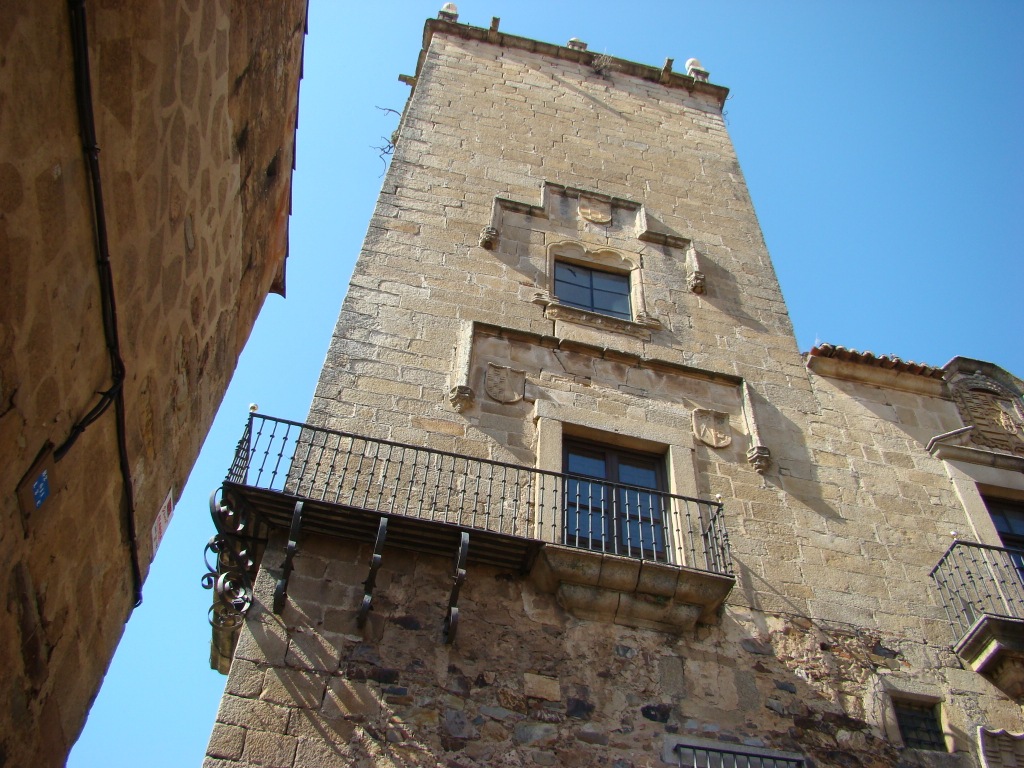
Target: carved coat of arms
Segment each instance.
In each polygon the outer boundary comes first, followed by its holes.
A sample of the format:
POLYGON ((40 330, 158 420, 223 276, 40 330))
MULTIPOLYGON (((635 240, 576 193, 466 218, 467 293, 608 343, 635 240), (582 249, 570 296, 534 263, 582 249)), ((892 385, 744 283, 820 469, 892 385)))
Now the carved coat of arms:
POLYGON ((579 213, 582 218, 588 221, 598 224, 609 224, 612 220, 612 214, 611 203, 581 196, 579 199, 579 213))
POLYGON ((525 371, 517 370, 509 367, 496 365, 492 363, 488 363, 485 375, 484 389, 490 398, 502 403, 515 403, 523 398, 525 389, 525 371))
POLYGON ((700 441, 714 448, 724 448, 731 444, 732 440, 728 414, 708 409, 697 408, 693 410, 692 417, 693 435, 700 441))

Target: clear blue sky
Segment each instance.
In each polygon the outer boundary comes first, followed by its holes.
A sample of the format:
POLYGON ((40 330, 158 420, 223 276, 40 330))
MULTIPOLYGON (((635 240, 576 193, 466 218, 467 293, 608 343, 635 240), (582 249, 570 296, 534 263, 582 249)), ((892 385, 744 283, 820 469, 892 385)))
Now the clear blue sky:
MULTIPOLYGON (((503 31, 557 43, 579 36, 592 50, 659 66, 668 58, 700 57, 715 82, 731 88, 727 120, 794 323, 800 348, 805 351, 818 340, 941 366, 955 354, 990 360, 1024 377, 1024 347, 1019 334, 1024 288, 1024 45, 1024 2, 922 0, 839 2, 696 1, 563 3, 552 0, 463 0, 460 21, 482 27, 499 15, 503 31)), ((225 678, 208 669, 210 595, 199 586, 203 547, 213 531, 206 499, 224 476, 252 401, 265 413, 303 420, 380 183, 383 166, 376 149, 398 124, 395 116, 374 107, 401 110, 409 91, 396 77, 414 70, 425 17, 434 16, 442 2, 363 2, 311 0, 301 100, 286 299, 268 298, 146 583, 143 604, 132 616, 83 734, 68 763, 73 767, 200 766, 225 678)))

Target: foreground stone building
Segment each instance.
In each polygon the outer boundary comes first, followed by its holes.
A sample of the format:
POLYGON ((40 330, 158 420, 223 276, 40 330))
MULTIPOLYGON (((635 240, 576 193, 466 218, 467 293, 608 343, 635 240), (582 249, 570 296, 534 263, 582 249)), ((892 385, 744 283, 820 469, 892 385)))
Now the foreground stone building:
POLYGON ((0 519, 0 561, 4 562, 0 608, 0 765, 63 765, 142 587, 157 545, 267 292, 283 293, 298 90, 305 22, 305 0, 269 3, 257 13, 246 2, 7 2, 0 7, 0 519))
POLYGON ((229 673, 206 765, 345 766, 757 766, 1024 765, 1022 602, 1019 547, 1024 533, 1024 414, 1021 380, 987 362, 957 357, 942 369, 822 344, 801 355, 721 113, 726 94, 693 59, 683 73, 592 54, 577 40, 564 47, 461 24, 448 10, 429 22, 395 148, 306 424, 253 413, 212 513, 219 529, 213 664, 229 673))

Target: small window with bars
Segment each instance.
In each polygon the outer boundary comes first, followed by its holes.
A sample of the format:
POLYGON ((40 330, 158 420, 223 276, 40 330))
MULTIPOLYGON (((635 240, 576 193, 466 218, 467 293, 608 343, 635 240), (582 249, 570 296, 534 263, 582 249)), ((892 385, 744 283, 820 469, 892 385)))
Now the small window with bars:
POLYGON ((910 748, 946 752, 947 747, 939 716, 939 704, 899 699, 893 699, 892 703, 899 731, 905 747, 910 748))

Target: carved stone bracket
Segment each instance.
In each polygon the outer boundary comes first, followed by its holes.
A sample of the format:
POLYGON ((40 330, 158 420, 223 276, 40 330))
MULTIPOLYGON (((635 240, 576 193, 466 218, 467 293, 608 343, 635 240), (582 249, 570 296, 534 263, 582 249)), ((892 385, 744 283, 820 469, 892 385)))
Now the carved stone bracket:
POLYGON ((473 403, 475 394, 469 383, 473 338, 473 322, 466 322, 460 329, 453 352, 453 367, 450 384, 450 388, 447 394, 448 399, 454 410, 459 413, 466 411, 473 403))
POLYGON ((703 272, 696 271, 687 273, 687 286, 690 291, 696 294, 704 294, 706 290, 706 280, 703 272))
POLYGON ((698 255, 696 250, 691 243, 687 250, 686 257, 687 279, 687 286, 690 291, 696 294, 704 294, 706 289, 706 280, 705 275, 701 268, 698 255))
POLYGON ((481 231, 479 241, 480 248, 481 247, 488 250, 492 250, 498 245, 499 233, 496 227, 492 226, 486 226, 481 231))
POLYGON ((456 412, 462 413, 472 404, 474 397, 474 393, 471 387, 464 385, 458 385, 451 388, 449 392, 449 401, 456 412))
POLYGON ((758 474, 765 474, 771 463, 770 452, 769 448, 764 445, 761 438, 754 410, 752 393, 748 383, 744 381, 741 388, 742 394, 743 415, 747 426, 751 441, 751 446, 746 453, 747 459, 758 474))
POLYGON ((747 460, 754 468, 757 473, 763 475, 769 467, 771 462, 769 449, 762 445, 753 445, 746 453, 747 460))

